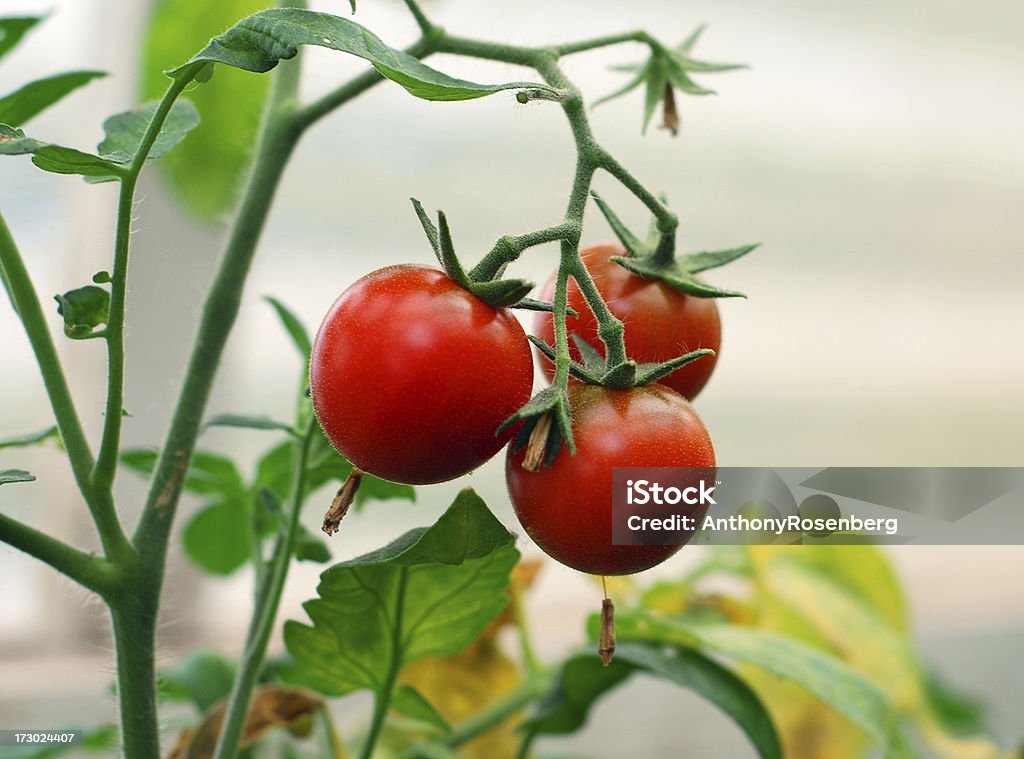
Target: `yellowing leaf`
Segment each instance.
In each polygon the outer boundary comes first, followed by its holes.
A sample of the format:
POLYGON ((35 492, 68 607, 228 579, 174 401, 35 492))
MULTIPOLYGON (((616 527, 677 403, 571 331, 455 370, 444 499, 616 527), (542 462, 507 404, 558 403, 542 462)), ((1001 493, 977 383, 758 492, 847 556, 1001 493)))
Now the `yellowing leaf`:
MULTIPOLYGON (((250 747, 276 727, 284 727, 294 734, 304 736, 308 735, 313 715, 324 706, 323 700, 315 694, 302 688, 279 685, 263 685, 255 689, 240 743, 240 748, 250 747)), ((167 759, 208 759, 213 756, 224 718, 227 704, 225 699, 207 711, 199 724, 184 731, 167 759)))

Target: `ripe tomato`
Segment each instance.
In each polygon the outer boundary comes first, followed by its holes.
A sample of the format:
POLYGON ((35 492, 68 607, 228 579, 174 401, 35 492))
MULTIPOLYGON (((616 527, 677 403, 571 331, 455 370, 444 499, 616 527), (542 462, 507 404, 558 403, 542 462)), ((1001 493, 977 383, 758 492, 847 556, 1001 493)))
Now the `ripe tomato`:
MULTIPOLYGON (((581 257, 610 310, 625 326, 627 355, 641 363, 664 361, 700 348, 711 348, 717 355, 705 356, 680 368, 658 381, 692 400, 706 384, 714 369, 721 340, 721 326, 715 298, 701 298, 682 293, 659 281, 643 279, 610 260, 614 256, 627 256, 627 251, 618 243, 595 246, 581 251, 581 257)), ((570 317, 566 321, 570 335, 575 333, 599 350, 604 350, 598 335, 598 325, 575 281, 570 279, 568 287, 568 306, 580 314, 578 318, 570 317)), ((552 313, 539 312, 535 322, 535 334, 549 344, 555 344, 552 313)), ((541 357, 542 367, 550 380, 554 374, 554 366, 547 358, 541 357)), ((546 284, 543 297, 550 301, 554 294, 555 277, 546 284)), ((580 356, 574 343, 570 340, 571 356, 579 362, 580 356)))
POLYGON ((533 382, 533 363, 523 328, 509 311, 489 306, 439 271, 413 264, 382 268, 359 279, 338 298, 325 318, 314 343, 310 368, 310 389, 315 412, 325 434, 338 451, 365 472, 396 482, 423 484, 445 481, 465 474, 491 458, 505 445, 511 433, 496 435, 497 427, 530 399, 533 382))
POLYGON ((556 560, 575 569, 592 574, 609 575, 631 574, 655 566, 677 551, 682 545, 614 545, 612 539, 612 469, 616 467, 715 467, 714 450, 706 428, 689 403, 676 392, 657 384, 625 390, 612 390, 598 386, 578 384, 570 388, 569 395, 577 453, 573 456, 564 447, 550 465, 532 473, 521 467, 525 450, 509 451, 506 462, 506 478, 511 501, 522 526, 539 547, 556 560))

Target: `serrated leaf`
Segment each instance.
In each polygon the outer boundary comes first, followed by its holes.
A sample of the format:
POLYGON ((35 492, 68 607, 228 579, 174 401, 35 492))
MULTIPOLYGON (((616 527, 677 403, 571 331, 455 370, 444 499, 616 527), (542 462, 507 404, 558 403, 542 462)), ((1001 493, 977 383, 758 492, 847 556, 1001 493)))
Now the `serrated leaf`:
POLYGON ((172 77, 200 61, 219 63, 258 73, 269 71, 281 61, 295 57, 300 45, 314 45, 349 53, 370 61, 381 75, 398 83, 415 96, 429 100, 462 100, 482 97, 502 90, 530 88, 556 93, 554 89, 546 85, 523 82, 487 85, 454 78, 433 69, 409 55, 388 46, 369 30, 350 20, 324 13, 294 8, 278 8, 261 11, 242 20, 213 40, 186 64, 169 72, 172 77))
POLYGON ((269 296, 264 298, 274 309, 276 314, 298 350, 304 362, 308 362, 312 351, 312 343, 306 330, 297 316, 277 299, 269 296))
POLYGON ((215 503, 205 506, 188 521, 183 532, 183 542, 186 553, 193 562, 206 572, 219 575, 228 575, 243 566, 252 556, 252 536, 247 522, 248 516, 243 505, 233 501, 215 503))
MULTIPOLYGON (((247 72, 225 68, 219 71, 213 86, 196 88, 188 92, 202 119, 203 128, 192 133, 187 141, 160 162, 159 169, 177 195, 191 211, 206 220, 213 220, 233 208, 252 156, 258 126, 269 89, 269 79, 252 76, 247 72)), ((156 4, 148 22, 141 63, 143 100, 159 98, 166 89, 168 81, 163 72, 179 63, 183 52, 202 48, 212 37, 242 18, 267 6, 264 0, 218 0, 214 2, 196 2, 192 0, 163 0, 156 4)), ((212 74, 213 65, 206 68, 212 74)))
POLYGON ((59 438, 59 433, 56 426, 52 426, 37 432, 5 439, 0 439, 0 449, 7 448, 26 447, 40 444, 52 438, 59 438))
POLYGON ((296 664, 291 676, 327 695, 339 695, 361 689, 382 690, 391 674, 415 659, 453 654, 472 641, 507 603, 504 593, 518 556, 512 535, 496 520, 476 493, 464 489, 434 526, 412 530, 379 550, 329 568, 322 575, 317 598, 303 605, 313 625, 290 621, 285 626, 285 642, 296 664))
POLYGON ((36 480, 36 477, 27 471, 18 469, 7 469, 5 470, 0 470, 0 485, 15 483, 31 482, 36 480))
MULTIPOLYGON (((103 124, 105 138, 98 146, 99 156, 118 163, 127 163, 133 158, 158 107, 158 102, 153 101, 131 111, 124 112, 108 117, 103 124)), ((151 160, 163 156, 180 143, 188 133, 199 124, 199 114, 190 100, 180 98, 172 106, 147 156, 151 160)))
POLYGON ((106 72, 94 71, 74 71, 60 74, 34 81, 0 99, 0 122, 14 127, 18 127, 78 88, 83 86, 94 79, 107 76, 106 72))
POLYGON ((745 663, 757 666, 778 677, 798 683, 862 730, 883 748, 890 759, 903 759, 917 756, 901 729, 899 716, 886 695, 868 679, 838 659, 790 638, 764 631, 727 625, 692 623, 678 617, 656 617, 639 612, 618 614, 617 623, 620 639, 662 640, 690 645, 745 663))
POLYGON ((234 662, 214 651, 198 651, 187 655, 173 666, 158 676, 158 687, 163 697, 178 700, 190 700, 200 711, 204 711, 229 695, 234 681, 236 668, 234 662))
POLYGON ((251 415, 227 413, 211 416, 205 423, 204 427, 232 427, 262 430, 270 430, 283 431, 295 436, 295 431, 290 425, 275 420, 263 415, 251 415))
POLYGON ((116 178, 123 172, 123 167, 98 156, 73 149, 43 142, 26 136, 22 130, 0 123, 0 155, 19 155, 32 154, 32 162, 42 170, 60 174, 76 174, 105 181, 116 178))
POLYGON ((107 323, 111 298, 109 290, 95 285, 89 285, 54 297, 58 304, 58 314, 63 317, 65 335, 73 339, 88 339, 97 335, 96 328, 107 323))
POLYGON ((23 17, 12 17, 0 18, 0 59, 4 56, 19 43, 26 33, 44 18, 43 16, 25 16, 23 17))
POLYGON ((692 690, 713 703, 735 720, 764 759, 781 759, 782 751, 774 725, 764 706, 753 691, 733 673, 698 651, 686 647, 632 642, 624 642, 617 647, 614 658, 608 667, 602 666, 600 659, 592 653, 580 654, 570 658, 565 662, 553 687, 540 703, 537 713, 528 720, 526 727, 542 734, 564 734, 576 731, 585 723, 591 707, 599 698, 635 673, 646 673, 692 690))

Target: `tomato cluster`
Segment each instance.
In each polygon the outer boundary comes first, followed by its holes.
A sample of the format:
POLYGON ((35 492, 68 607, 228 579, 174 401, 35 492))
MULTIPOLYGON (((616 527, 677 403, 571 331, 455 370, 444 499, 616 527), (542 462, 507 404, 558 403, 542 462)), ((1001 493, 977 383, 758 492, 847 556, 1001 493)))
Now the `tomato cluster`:
MULTIPOLYGON (((523 328, 507 309, 491 306, 438 270, 403 264, 371 272, 348 288, 330 309, 316 337, 311 358, 310 385, 314 409, 323 430, 336 449, 362 471, 397 482, 423 485, 453 479, 474 470, 508 444, 512 431, 497 432, 530 398, 533 384, 533 358, 523 328)), ((612 468, 617 467, 715 467, 715 455, 708 432, 688 401, 705 385, 715 365, 712 355, 676 370, 660 383, 621 391, 575 382, 568 392, 576 454, 563 447, 549 464, 534 472, 523 467, 524 449, 509 447, 506 464, 507 489, 519 520, 532 539, 553 558, 580 571, 603 575, 630 574, 656 565, 679 549, 679 545, 613 545, 611 533, 612 468)), ((626 324, 628 353, 641 363, 667 360, 696 348, 719 348, 720 320, 713 300, 685 295, 660 282, 639 278, 609 259, 625 252, 617 245, 599 245, 580 253, 611 311, 626 324)), ((597 324, 577 287, 569 288, 569 305, 580 315, 568 327, 590 343, 597 344, 597 324)), ((540 313, 535 329, 540 337, 553 344, 552 314, 540 313)))

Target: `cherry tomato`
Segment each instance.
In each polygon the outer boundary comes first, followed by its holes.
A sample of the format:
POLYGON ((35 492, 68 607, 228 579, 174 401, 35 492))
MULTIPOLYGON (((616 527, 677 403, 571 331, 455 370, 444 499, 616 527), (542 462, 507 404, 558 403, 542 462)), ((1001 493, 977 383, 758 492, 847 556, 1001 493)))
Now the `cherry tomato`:
POLYGON ((531 397, 534 366, 525 334, 517 319, 506 309, 493 308, 437 270, 414 265, 398 265, 377 270, 356 281, 334 303, 317 334, 311 357, 310 386, 314 410, 325 434, 338 451, 365 472, 396 482, 422 484, 446 481, 469 472, 496 454, 507 442, 511 433, 495 434, 498 427, 531 397))
MULTIPOLYGON (((625 339, 628 356, 642 363, 664 361, 700 348, 710 348, 717 353, 693 361, 658 381, 692 400, 706 384, 714 369, 721 340, 721 326, 715 298, 701 298, 682 293, 659 281, 640 278, 609 259, 614 256, 627 256, 627 252, 620 244, 604 244, 582 250, 580 256, 612 313, 625 324, 625 339)), ((570 279, 568 286, 568 306, 580 314, 578 318, 568 317, 567 326, 570 334, 575 333, 599 350, 604 350, 598 335, 598 325, 575 281, 570 279)), ((540 311, 535 322, 535 334, 550 345, 554 344, 553 314, 540 311)), ((555 277, 546 284, 543 297, 550 301, 554 294, 555 277)), ((554 365, 542 356, 542 367, 550 380, 554 374, 554 365)), ((575 361, 581 359, 574 343, 570 340, 570 352, 575 361)))
POLYGON ((682 467, 707 469, 716 466, 713 447, 706 428, 689 403, 680 394, 657 384, 625 390, 613 390, 591 385, 576 384, 569 390, 576 454, 563 447, 551 464, 532 473, 521 467, 525 450, 509 451, 506 461, 506 478, 511 501, 522 526, 542 550, 561 563, 586 573, 602 575, 630 574, 655 566, 677 551, 682 545, 614 545, 612 538, 612 469, 616 467, 682 467))

